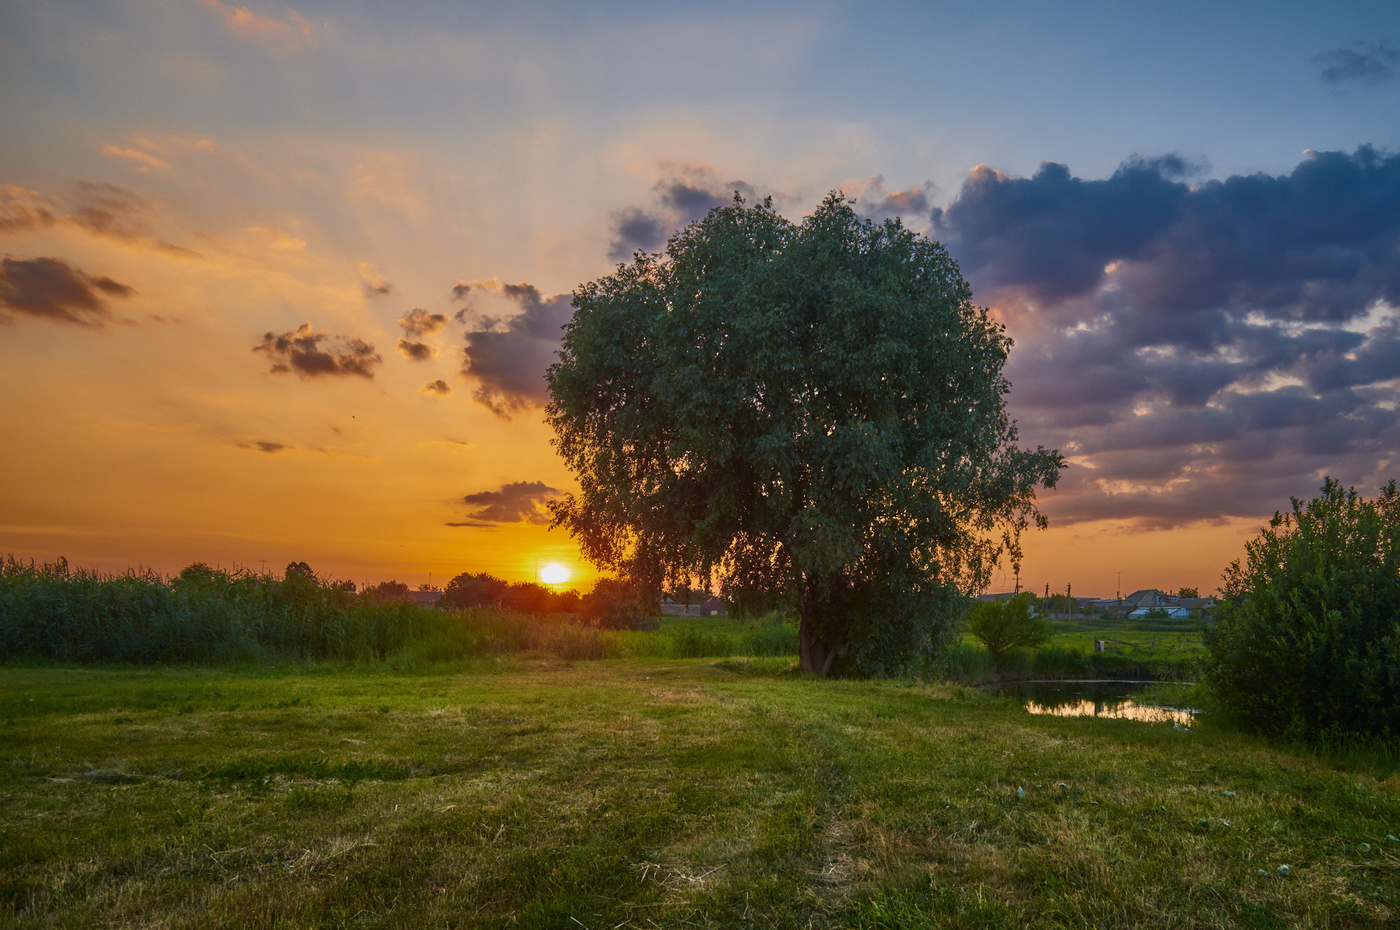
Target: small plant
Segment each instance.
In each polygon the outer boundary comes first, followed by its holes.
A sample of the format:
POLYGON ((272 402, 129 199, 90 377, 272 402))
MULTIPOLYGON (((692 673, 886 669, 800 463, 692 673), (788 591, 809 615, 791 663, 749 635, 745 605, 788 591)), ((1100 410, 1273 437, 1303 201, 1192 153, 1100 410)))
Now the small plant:
POLYGON ((991 654, 998 668, 1004 667, 1013 653, 1019 649, 1034 649, 1045 644, 1051 636, 1051 629, 1045 619, 1034 614, 1032 596, 1025 594, 1019 594, 1010 598, 980 602, 968 614, 967 629, 991 654))

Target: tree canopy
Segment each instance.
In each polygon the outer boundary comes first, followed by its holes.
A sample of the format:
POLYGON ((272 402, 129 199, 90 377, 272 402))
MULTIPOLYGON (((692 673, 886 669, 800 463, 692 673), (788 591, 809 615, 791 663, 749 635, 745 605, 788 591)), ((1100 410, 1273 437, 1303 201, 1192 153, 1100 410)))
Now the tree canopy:
POLYGON ((767 202, 719 207, 672 238, 664 254, 637 254, 633 262, 577 289, 558 363, 549 369, 550 417, 561 456, 577 475, 581 490, 551 504, 555 524, 569 529, 589 559, 651 590, 716 579, 731 598, 747 592, 784 592, 798 606, 802 667, 824 674, 897 674, 924 658, 954 627, 965 595, 985 587, 1000 556, 1019 557, 1018 533, 1032 522, 1044 525, 1033 498, 1036 486, 1053 486, 1064 461, 1056 451, 1019 449, 1002 400, 1010 386, 1001 373, 1011 342, 985 309, 972 305, 970 289, 942 246, 909 232, 896 219, 877 225, 859 217, 845 199, 833 193, 799 225, 780 217, 767 202))

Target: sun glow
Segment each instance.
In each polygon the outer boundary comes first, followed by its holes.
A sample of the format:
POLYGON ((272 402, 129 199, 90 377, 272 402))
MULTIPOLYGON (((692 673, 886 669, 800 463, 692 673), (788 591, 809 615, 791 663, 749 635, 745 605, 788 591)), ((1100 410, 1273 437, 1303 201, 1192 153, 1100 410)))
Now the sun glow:
POLYGON ((540 577, 543 583, 551 586, 564 584, 571 576, 570 570, 565 566, 559 563, 551 563, 540 568, 540 577))

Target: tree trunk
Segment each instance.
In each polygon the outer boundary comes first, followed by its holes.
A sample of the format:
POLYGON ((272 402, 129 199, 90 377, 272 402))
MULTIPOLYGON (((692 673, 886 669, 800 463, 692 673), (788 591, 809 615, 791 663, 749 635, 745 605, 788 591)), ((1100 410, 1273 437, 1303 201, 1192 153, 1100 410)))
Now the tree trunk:
POLYGON ((799 630, 799 656, 801 669, 824 677, 828 675, 835 656, 835 649, 816 632, 815 618, 816 606, 814 593, 809 587, 804 594, 799 610, 800 621, 799 630))

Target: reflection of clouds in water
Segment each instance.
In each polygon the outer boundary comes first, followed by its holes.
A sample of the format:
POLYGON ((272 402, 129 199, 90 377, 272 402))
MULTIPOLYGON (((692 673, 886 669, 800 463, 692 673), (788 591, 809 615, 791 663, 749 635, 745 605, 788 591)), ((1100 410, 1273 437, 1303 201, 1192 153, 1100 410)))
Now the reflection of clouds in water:
POLYGON ((1070 703, 1055 707, 1050 707, 1028 700, 1025 705, 1027 712, 1034 714, 1046 714, 1065 717, 1090 716, 1127 719, 1151 723, 1171 722, 1189 726, 1192 722, 1192 713, 1185 710, 1126 702, 1111 704, 1097 703, 1088 699, 1075 703, 1070 703))

